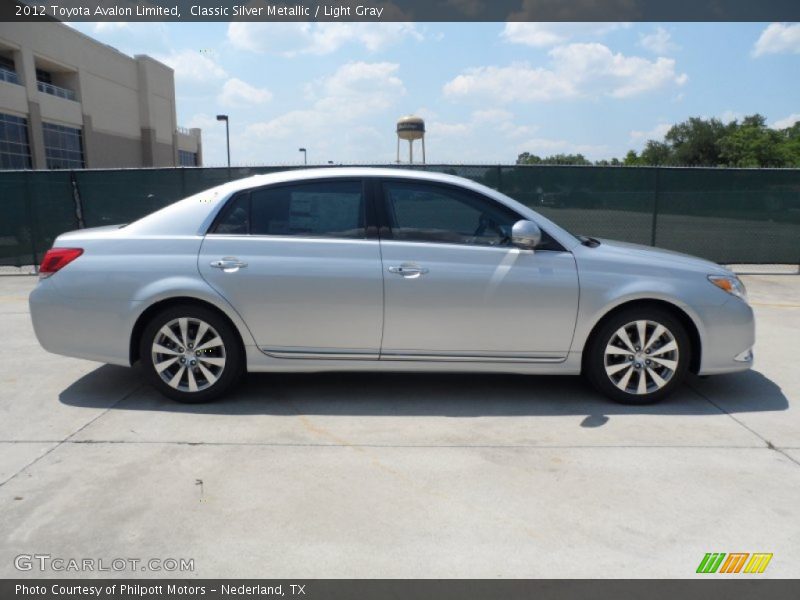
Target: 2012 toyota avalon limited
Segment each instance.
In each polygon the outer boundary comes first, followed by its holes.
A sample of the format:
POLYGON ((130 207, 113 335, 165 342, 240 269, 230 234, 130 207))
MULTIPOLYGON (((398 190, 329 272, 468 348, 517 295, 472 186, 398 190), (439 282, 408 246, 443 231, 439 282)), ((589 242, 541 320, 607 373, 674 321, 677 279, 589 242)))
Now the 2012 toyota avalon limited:
POLYGON ((688 371, 708 375, 739 371, 751 367, 755 322, 740 279, 715 263, 676 253, 624 243, 574 236, 535 211, 490 188, 455 176, 391 169, 335 168, 284 172, 246 178, 191 196, 128 225, 85 229, 60 235, 41 263, 39 283, 29 298, 37 339, 50 352, 126 366, 141 362, 152 384, 166 396, 182 402, 205 402, 227 393, 245 371, 452 371, 585 375, 598 390, 619 402, 640 404, 660 400, 676 388, 688 371))

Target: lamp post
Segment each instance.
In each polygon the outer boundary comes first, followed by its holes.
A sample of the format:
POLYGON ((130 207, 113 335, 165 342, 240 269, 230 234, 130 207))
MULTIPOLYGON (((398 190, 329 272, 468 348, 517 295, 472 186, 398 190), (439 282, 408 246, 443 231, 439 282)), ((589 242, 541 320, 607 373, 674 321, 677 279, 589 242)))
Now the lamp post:
POLYGON ((229 116, 221 114, 216 116, 217 121, 224 121, 226 128, 226 137, 227 159, 227 164, 229 170, 231 165, 230 156, 230 148, 229 125, 229 116))
POLYGON ((298 151, 303 153, 304 157, 304 166, 307 165, 307 152, 306 148, 299 148, 298 151))

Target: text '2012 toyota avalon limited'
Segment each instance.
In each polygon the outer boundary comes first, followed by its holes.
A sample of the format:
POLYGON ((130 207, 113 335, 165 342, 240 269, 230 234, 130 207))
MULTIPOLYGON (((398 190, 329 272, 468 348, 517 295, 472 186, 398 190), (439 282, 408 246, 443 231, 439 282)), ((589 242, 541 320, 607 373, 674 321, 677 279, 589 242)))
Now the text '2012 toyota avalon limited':
POLYGON ((153 385, 168 397, 184 402, 204 402, 218 397, 231 388, 245 371, 453 371, 585 375, 599 391, 622 403, 646 403, 661 399, 677 387, 688 371, 707 376, 746 369, 751 366, 755 323, 741 281, 728 270, 702 259, 647 247, 574 236, 531 209, 490 188, 455 176, 392 169, 336 168, 275 173, 243 179, 194 195, 127 225, 80 230, 60 235, 40 265, 40 280, 29 300, 36 335, 45 350, 128 367, 140 360, 153 385))

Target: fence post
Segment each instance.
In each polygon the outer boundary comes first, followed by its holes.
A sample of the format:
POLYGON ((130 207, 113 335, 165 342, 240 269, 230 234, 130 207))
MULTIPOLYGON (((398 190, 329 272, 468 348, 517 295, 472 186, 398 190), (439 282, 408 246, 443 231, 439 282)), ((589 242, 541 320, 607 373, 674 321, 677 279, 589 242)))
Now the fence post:
POLYGON ((502 193, 503 192, 502 185, 502 166, 498 164, 497 167, 497 178, 498 186, 497 190, 502 193))
POLYGON ((660 168, 655 166, 654 196, 653 212, 651 226, 651 246, 656 246, 656 235, 660 198, 660 168))
POLYGON ((83 210, 82 201, 76 176, 75 171, 71 169, 70 174, 70 180, 72 188, 74 205, 75 205, 75 215, 78 228, 85 228, 85 224, 83 214, 83 210))
POLYGON ((30 234, 31 254, 31 263, 34 268, 34 272, 38 273, 38 265, 36 245, 38 234, 38 220, 35 215, 35 210, 33 205, 33 201, 31 193, 31 179, 33 176, 33 171, 25 171, 24 176, 25 202, 28 221, 28 226, 30 234))

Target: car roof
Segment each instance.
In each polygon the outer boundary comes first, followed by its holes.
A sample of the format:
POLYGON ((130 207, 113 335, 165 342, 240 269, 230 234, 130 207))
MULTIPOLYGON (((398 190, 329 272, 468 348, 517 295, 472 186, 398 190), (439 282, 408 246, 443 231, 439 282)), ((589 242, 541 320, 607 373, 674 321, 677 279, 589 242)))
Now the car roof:
POLYGON ((234 181, 226 185, 236 189, 236 191, 262 185, 267 185, 287 181, 293 182, 325 178, 368 177, 403 178, 451 183, 462 185, 470 180, 455 175, 424 170, 384 167, 319 167, 304 169, 291 169, 272 173, 256 175, 234 181))

